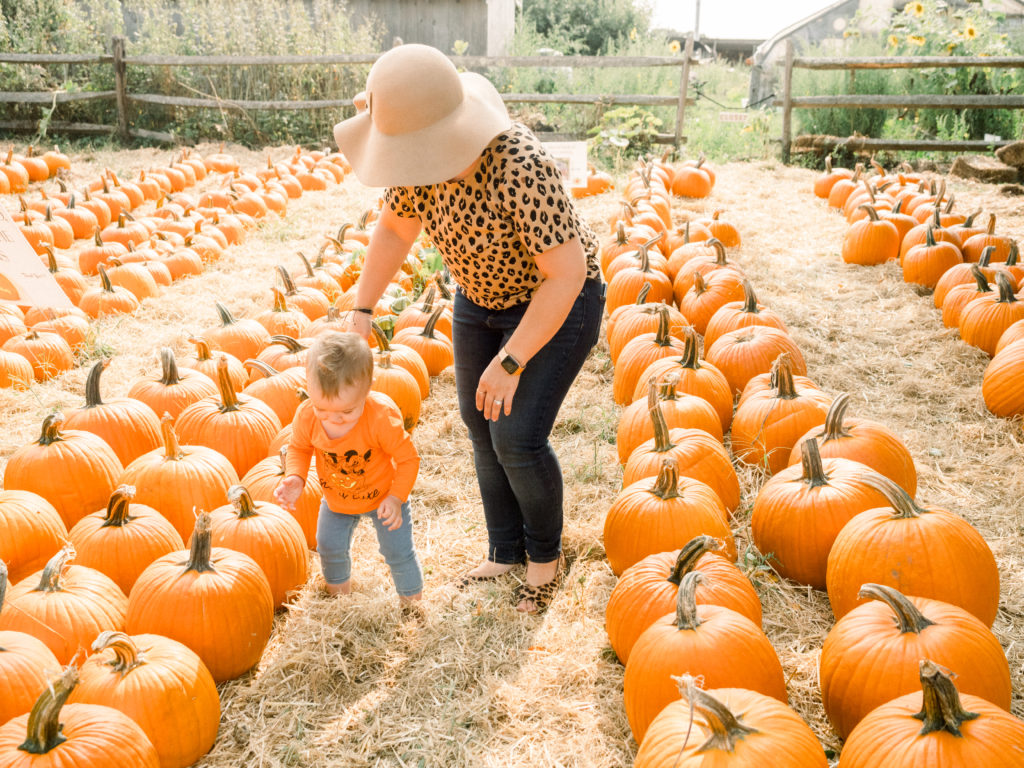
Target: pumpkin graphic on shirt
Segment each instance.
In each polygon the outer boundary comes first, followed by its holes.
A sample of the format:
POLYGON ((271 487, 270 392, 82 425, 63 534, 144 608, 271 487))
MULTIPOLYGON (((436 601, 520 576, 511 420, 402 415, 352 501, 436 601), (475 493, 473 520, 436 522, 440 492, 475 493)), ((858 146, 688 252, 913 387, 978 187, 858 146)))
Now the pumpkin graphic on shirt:
POLYGON ((363 489, 364 478, 366 467, 372 456, 372 449, 367 449, 364 453, 351 449, 340 454, 331 452, 324 452, 325 462, 328 468, 327 479, 324 485, 339 490, 355 492, 363 489))

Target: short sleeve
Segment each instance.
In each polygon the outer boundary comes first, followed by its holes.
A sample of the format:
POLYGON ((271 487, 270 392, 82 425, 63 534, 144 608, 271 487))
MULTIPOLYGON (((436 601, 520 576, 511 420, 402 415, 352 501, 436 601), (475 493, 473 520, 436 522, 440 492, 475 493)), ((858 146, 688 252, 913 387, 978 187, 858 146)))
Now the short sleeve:
POLYGON ((534 140, 523 140, 507 157, 501 182, 503 189, 499 199, 503 199, 505 216, 515 229, 527 252, 537 256, 577 237, 578 229, 574 208, 563 184, 563 179, 555 160, 534 140))
POLYGON ((403 187, 390 187, 386 189, 384 197, 384 205, 400 217, 403 218, 419 218, 414 208, 409 188, 403 187))

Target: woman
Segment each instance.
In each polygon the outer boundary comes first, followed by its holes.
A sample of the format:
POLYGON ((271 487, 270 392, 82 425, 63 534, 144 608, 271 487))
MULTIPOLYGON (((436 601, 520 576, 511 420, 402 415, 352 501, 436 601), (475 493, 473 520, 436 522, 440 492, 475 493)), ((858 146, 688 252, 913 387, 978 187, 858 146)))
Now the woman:
POLYGON ((383 209, 370 241, 356 295, 353 329, 367 335, 372 308, 400 267, 422 228, 437 248, 459 288, 455 295, 453 332, 456 382, 460 411, 470 435, 490 544, 486 559, 467 573, 463 582, 494 579, 526 561, 525 582, 516 593, 518 611, 543 613, 554 594, 560 574, 563 484, 560 467, 548 439, 559 407, 598 336, 604 302, 595 235, 577 216, 555 164, 529 129, 512 122, 496 89, 482 75, 458 72, 445 54, 428 46, 412 44, 395 47, 378 59, 368 75, 366 90, 355 98, 359 114, 334 126, 335 141, 363 184, 387 187, 383 209))

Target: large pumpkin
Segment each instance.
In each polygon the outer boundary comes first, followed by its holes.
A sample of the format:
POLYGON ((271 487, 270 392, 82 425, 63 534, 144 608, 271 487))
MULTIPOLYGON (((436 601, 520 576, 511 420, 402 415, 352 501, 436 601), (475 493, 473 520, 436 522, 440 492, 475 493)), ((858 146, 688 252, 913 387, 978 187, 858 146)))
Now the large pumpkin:
POLYGON ((238 475, 230 461, 218 451, 204 446, 180 445, 173 427, 173 419, 165 413, 161 424, 164 446, 135 459, 121 474, 119 483, 135 487, 135 502, 155 508, 172 523, 183 541, 191 535, 197 511, 209 510, 226 503, 228 489, 238 483, 238 475))
POLYGON ((617 575, 649 555, 681 547, 695 536, 707 534, 723 540, 729 557, 735 557, 735 548, 728 522, 728 514, 721 500, 712 488, 697 480, 679 476, 675 459, 664 458, 658 477, 643 479, 623 489, 614 501, 605 518, 604 529, 605 552, 612 570, 617 575))
POLYGON ((878 706, 918 688, 918 661, 923 658, 933 659, 956 673, 960 691, 980 696, 1006 710, 1010 710, 1011 690, 1009 666, 998 639, 981 621, 963 609, 941 601, 907 596, 892 588, 876 584, 864 584, 859 595, 870 599, 841 618, 826 637, 821 655, 819 677, 825 711, 838 734, 845 739, 855 725, 878 706))
POLYGON ((661 358, 677 356, 684 351, 685 343, 673 335, 670 314, 666 305, 660 303, 657 310, 658 323, 656 331, 643 333, 630 339, 623 347, 616 362, 613 377, 613 398, 617 404, 624 405, 631 403, 641 374, 653 363, 661 358))
POLYGON ((259 565, 250 556, 235 551, 211 546, 210 514, 203 512, 198 517, 189 550, 172 553, 155 561, 140 576, 129 598, 126 631, 130 634, 160 634, 179 641, 198 654, 216 681, 221 682, 240 676, 250 669, 259 661, 272 629, 274 606, 270 585, 259 565))
POLYGON ((157 752, 143 730, 129 717, 110 707, 85 704, 64 704, 79 678, 75 667, 68 667, 54 680, 44 687, 29 714, 18 716, 0 728, 0 768, 139 768, 161 768, 157 752))
POLYGON ((790 453, 797 440, 813 427, 823 424, 831 401, 830 397, 819 390, 797 388, 793 378, 794 371, 788 354, 782 353, 773 366, 775 387, 742 399, 734 416, 731 433, 731 447, 736 458, 749 465, 762 466, 772 475, 788 466, 790 453))
POLYGON ((668 704, 651 723, 633 763, 634 768, 707 768, 711 765, 733 768, 764 768, 768 766, 785 766, 789 768, 826 768, 829 764, 816 736, 796 712, 774 698, 752 691, 736 688, 725 688, 708 691, 680 684, 681 699, 668 704))
POLYGON ((711 536, 701 535, 694 538, 680 549, 652 554, 626 569, 612 591, 605 610, 605 623, 610 642, 621 662, 625 664, 635 641, 650 624, 674 608, 679 585, 686 574, 698 571, 709 577, 697 587, 696 600, 698 604, 722 605, 737 611, 760 627, 762 617, 761 602, 750 581, 721 551, 722 543, 711 536))
POLYGON ((228 490, 229 504, 211 511, 211 544, 247 554, 259 565, 270 583, 275 608, 283 607, 290 593, 296 592, 305 583, 308 576, 309 556, 304 533, 297 520, 275 503, 254 501, 245 486, 237 485, 228 490))
MULTIPOLYGON (((246 487, 254 501, 274 502, 274 491, 285 476, 285 466, 287 442, 280 450, 262 460, 252 467, 242 479, 240 484, 246 487)), ((290 512, 298 522, 303 531, 307 547, 312 550, 317 549, 316 534, 320 507, 323 496, 323 491, 315 470, 315 464, 311 461, 310 469, 306 476, 305 485, 294 510, 290 512)))
POLYGON ((1024 723, 983 698, 968 694, 960 695, 952 681, 950 673, 926 658, 919 665, 922 690, 897 698, 875 709, 858 724, 844 745, 841 761, 842 768, 924 768, 934 766, 1024 768, 1024 723))
POLYGON ((28 491, 2 490, 0 494, 0 561, 6 562, 11 583, 16 583, 30 574, 42 569, 53 554, 60 549, 67 536, 67 529, 57 509, 40 495, 28 491))
POLYGON ((753 542, 780 575, 819 589, 825 589, 827 559, 835 538, 846 523, 859 513, 885 503, 885 498, 871 486, 862 482, 863 464, 843 458, 821 459, 815 440, 807 440, 802 445, 803 459, 801 465, 788 467, 775 475, 762 485, 755 500, 750 522, 753 542))
MULTIPOLYGON (((38 696, 48 685, 47 675, 56 671, 60 665, 53 653, 41 640, 25 632, 0 630, 0 725, 15 717, 29 712, 38 696)), ((0 559, 0 611, 2 611, 8 584, 8 572, 6 564, 0 559)))
POLYGON ((5 489, 30 491, 42 496, 56 508, 68 529, 81 518, 104 505, 117 484, 117 479, 123 468, 112 448, 101 438, 89 432, 73 430, 59 431, 64 419, 60 412, 51 414, 44 419, 40 438, 36 442, 17 449, 10 457, 5 468, 3 482, 5 489))
POLYGON ((654 437, 654 428, 650 413, 655 404, 659 404, 667 425, 671 428, 700 429, 722 441, 723 436, 718 415, 707 401, 695 395, 682 394, 677 391, 678 374, 670 371, 661 382, 652 376, 648 382, 648 394, 646 398, 637 400, 625 408, 620 416, 616 436, 616 444, 620 463, 624 465, 635 448, 654 437))
POLYGON ((161 556, 184 548, 183 540, 172 523, 152 507, 134 502, 135 487, 122 485, 114 491, 105 509, 93 513, 79 520, 69 533, 69 539, 76 546, 76 564, 93 568, 105 574, 115 582, 125 595, 129 594, 134 583, 143 570, 154 560, 161 556))
POLYGON ((649 725, 664 707, 680 697, 671 675, 688 674, 701 677, 709 688, 732 687, 751 689, 785 702, 787 698, 784 672, 773 647, 761 629, 745 617, 728 608, 711 605, 696 605, 695 589, 704 578, 699 572, 686 575, 680 584, 675 610, 657 620, 643 632, 633 647, 623 678, 624 707, 635 739, 641 743, 649 725))
POLYGON ((222 358, 217 362, 219 397, 209 397, 192 404, 181 413, 176 422, 176 429, 181 440, 189 445, 202 445, 214 448, 229 459, 239 476, 267 455, 268 446, 283 426, 271 408, 258 399, 236 392, 232 384, 226 359, 222 358))
POLYGON ((155 748, 162 768, 184 768, 193 764, 210 750, 216 738, 220 719, 219 696, 212 677, 198 656, 181 643, 156 634, 129 636, 121 632, 106 631, 100 634, 92 646, 93 653, 81 667, 79 684, 68 699, 70 703, 106 705, 127 715, 143 729, 155 748))
POLYGON ((144 377, 136 380, 130 387, 127 396, 146 403, 159 415, 168 414, 175 419, 186 407, 199 400, 217 394, 217 387, 214 381, 201 372, 187 368, 179 368, 172 350, 166 347, 160 349, 161 374, 155 377, 144 377))
POLYGON ((847 523, 836 538, 827 563, 827 590, 834 615, 838 620, 863 600, 858 597, 862 584, 878 583, 895 588, 906 594, 949 602, 967 610, 990 627, 996 616, 999 598, 999 573, 993 554, 982 536, 964 519, 944 509, 933 506, 920 506, 902 488, 878 473, 866 469, 864 480, 874 485, 887 499, 886 506, 862 512, 847 523))
POLYGON ((62 664, 67 664, 83 649, 88 649, 94 637, 106 628, 123 629, 128 600, 114 582, 100 572, 88 567, 67 564, 74 555, 73 545, 69 544, 51 558, 43 570, 27 577, 10 589, 5 607, 0 616, 0 630, 14 630, 31 634, 44 642, 62 664))
POLYGON ((115 452, 122 465, 126 466, 141 455, 158 447, 160 443, 160 423, 157 415, 150 406, 143 402, 129 397, 103 400, 100 391, 100 377, 111 361, 107 358, 96 361, 88 375, 85 388, 85 404, 80 408, 68 410, 65 417, 65 428, 91 432, 103 438, 115 452))

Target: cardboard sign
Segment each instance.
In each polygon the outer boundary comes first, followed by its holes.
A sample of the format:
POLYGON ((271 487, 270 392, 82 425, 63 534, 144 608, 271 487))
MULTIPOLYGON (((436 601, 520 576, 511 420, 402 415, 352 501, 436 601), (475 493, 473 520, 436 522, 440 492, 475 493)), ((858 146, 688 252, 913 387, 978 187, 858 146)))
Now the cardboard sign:
POLYGON ((749 113, 741 112, 735 112, 719 111, 719 122, 730 122, 745 123, 749 121, 750 117, 749 113))
POLYGON ((19 229, 23 225, 14 221, 4 208, 0 206, 0 302, 14 304, 44 307, 69 307, 73 306, 19 229))
POLYGON ((577 142, 544 142, 544 149, 555 158, 565 180, 566 188, 586 187, 587 181, 587 146, 585 141, 577 142))

